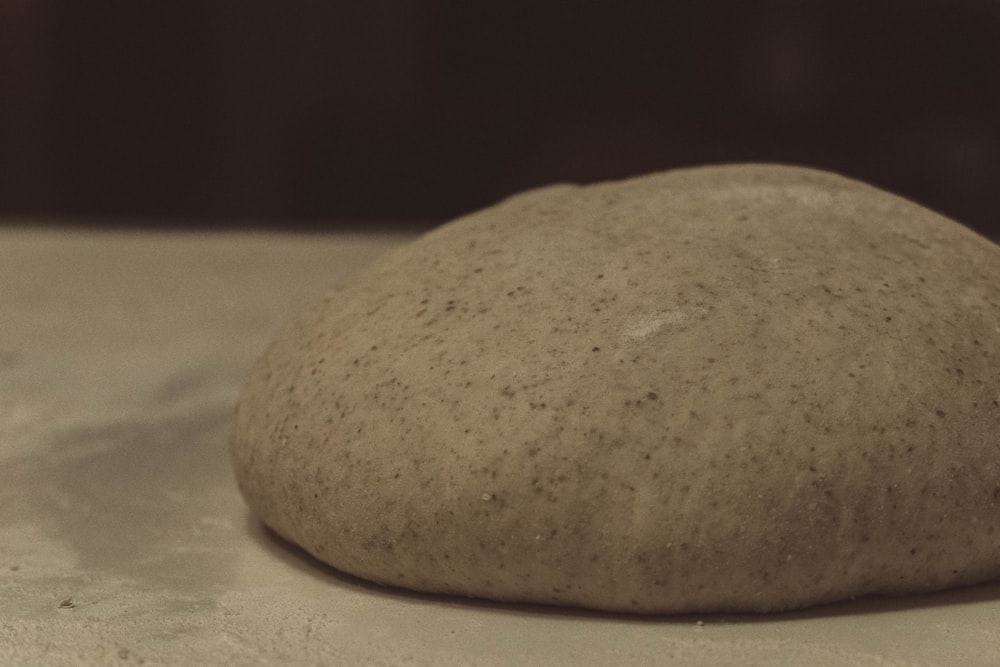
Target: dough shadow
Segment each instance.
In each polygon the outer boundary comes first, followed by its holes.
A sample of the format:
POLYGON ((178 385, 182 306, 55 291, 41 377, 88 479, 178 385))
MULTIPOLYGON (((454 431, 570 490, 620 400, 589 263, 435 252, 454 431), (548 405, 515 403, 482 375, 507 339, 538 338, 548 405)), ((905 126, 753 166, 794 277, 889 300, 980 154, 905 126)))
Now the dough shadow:
POLYGON ((666 621, 694 623, 696 616, 641 616, 562 606, 527 603, 505 602, 447 594, 427 593, 373 582, 342 571, 319 560, 297 545, 283 538, 254 516, 247 513, 248 532, 253 542, 275 557, 299 572, 327 584, 332 584, 344 589, 360 591, 386 599, 482 610, 506 614, 588 618, 648 620, 659 618, 666 621))
POLYGON ((741 615, 739 622, 758 622, 767 621, 772 619, 787 621, 854 616, 875 615, 972 604, 977 604, 1000 601, 1000 580, 931 592, 898 595, 876 594, 859 597, 854 599, 825 603, 796 611, 782 612, 771 614, 741 615))
POLYGON ((681 614, 635 614, 531 603, 503 602, 445 594, 426 593, 372 582, 339 570, 317 559, 300 547, 284 539, 248 512, 247 517, 248 534, 255 543, 273 556, 302 573, 325 583, 390 599, 479 610, 510 615, 598 619, 633 623, 689 625, 695 623, 728 625, 804 621, 845 616, 879 615, 914 610, 1000 601, 1000 581, 986 583, 936 592, 896 596, 874 595, 822 604, 798 610, 766 613, 730 613, 724 612, 681 614))

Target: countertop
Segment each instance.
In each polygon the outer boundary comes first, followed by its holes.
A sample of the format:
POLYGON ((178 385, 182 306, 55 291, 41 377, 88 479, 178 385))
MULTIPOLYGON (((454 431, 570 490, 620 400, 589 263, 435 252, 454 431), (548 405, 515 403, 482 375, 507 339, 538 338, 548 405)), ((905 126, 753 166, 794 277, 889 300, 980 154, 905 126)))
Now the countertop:
POLYGON ((270 534, 247 511, 232 479, 226 448, 227 428, 240 381, 284 321, 358 268, 413 236, 401 233, 304 235, 244 232, 224 233, 89 231, 10 225, 0 228, 0 665, 142 664, 147 665, 527 665, 650 664, 711 665, 1000 665, 1000 583, 907 598, 868 598, 786 614, 637 617, 421 595, 375 586, 334 571, 270 534))

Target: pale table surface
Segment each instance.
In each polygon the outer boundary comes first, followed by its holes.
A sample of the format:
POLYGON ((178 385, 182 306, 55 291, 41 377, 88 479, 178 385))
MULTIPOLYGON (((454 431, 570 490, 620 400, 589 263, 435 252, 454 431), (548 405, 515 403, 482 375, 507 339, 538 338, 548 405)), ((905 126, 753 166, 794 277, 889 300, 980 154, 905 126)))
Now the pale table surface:
POLYGON ((8 226, 0 229, 0 665, 142 664, 147 665, 590 665, 1000 665, 1000 583, 906 599, 865 599, 794 613, 765 616, 634 617, 469 601, 383 589, 334 572, 271 536, 247 512, 232 479, 225 445, 229 418, 242 376, 280 326, 302 307, 381 253, 408 240, 408 235, 88 232, 8 226))

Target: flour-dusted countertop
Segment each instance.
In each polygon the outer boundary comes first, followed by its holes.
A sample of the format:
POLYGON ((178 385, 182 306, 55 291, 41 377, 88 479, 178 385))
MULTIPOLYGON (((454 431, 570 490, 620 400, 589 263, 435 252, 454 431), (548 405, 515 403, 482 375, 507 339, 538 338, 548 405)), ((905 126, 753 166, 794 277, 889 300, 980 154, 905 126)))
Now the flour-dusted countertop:
POLYGON ((633 617, 467 601, 383 589, 332 571, 268 534, 247 512, 233 482, 226 451, 228 421, 241 379, 276 331, 301 308, 378 255, 410 238, 404 234, 285 235, 252 233, 174 233, 74 231, 0 227, 0 664, 201 664, 552 665, 627 664, 1000 665, 1000 583, 905 599, 869 599, 772 616, 633 617))

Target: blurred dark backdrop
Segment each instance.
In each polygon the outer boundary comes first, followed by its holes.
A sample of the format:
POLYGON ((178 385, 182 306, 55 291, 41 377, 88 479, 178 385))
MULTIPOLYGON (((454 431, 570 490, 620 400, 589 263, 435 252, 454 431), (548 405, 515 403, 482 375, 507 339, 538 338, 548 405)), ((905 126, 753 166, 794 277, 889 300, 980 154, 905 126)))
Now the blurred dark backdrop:
POLYGON ((1000 3, 995 0, 884 0, 603 2, 400 0, 266 2, 261 0, 183 2, 0 0, 0 216, 108 224, 330 226, 348 221, 438 222, 527 187, 562 180, 591 181, 698 163, 753 160, 793 162, 836 170, 903 194, 995 236, 1000 235, 1000 3))

